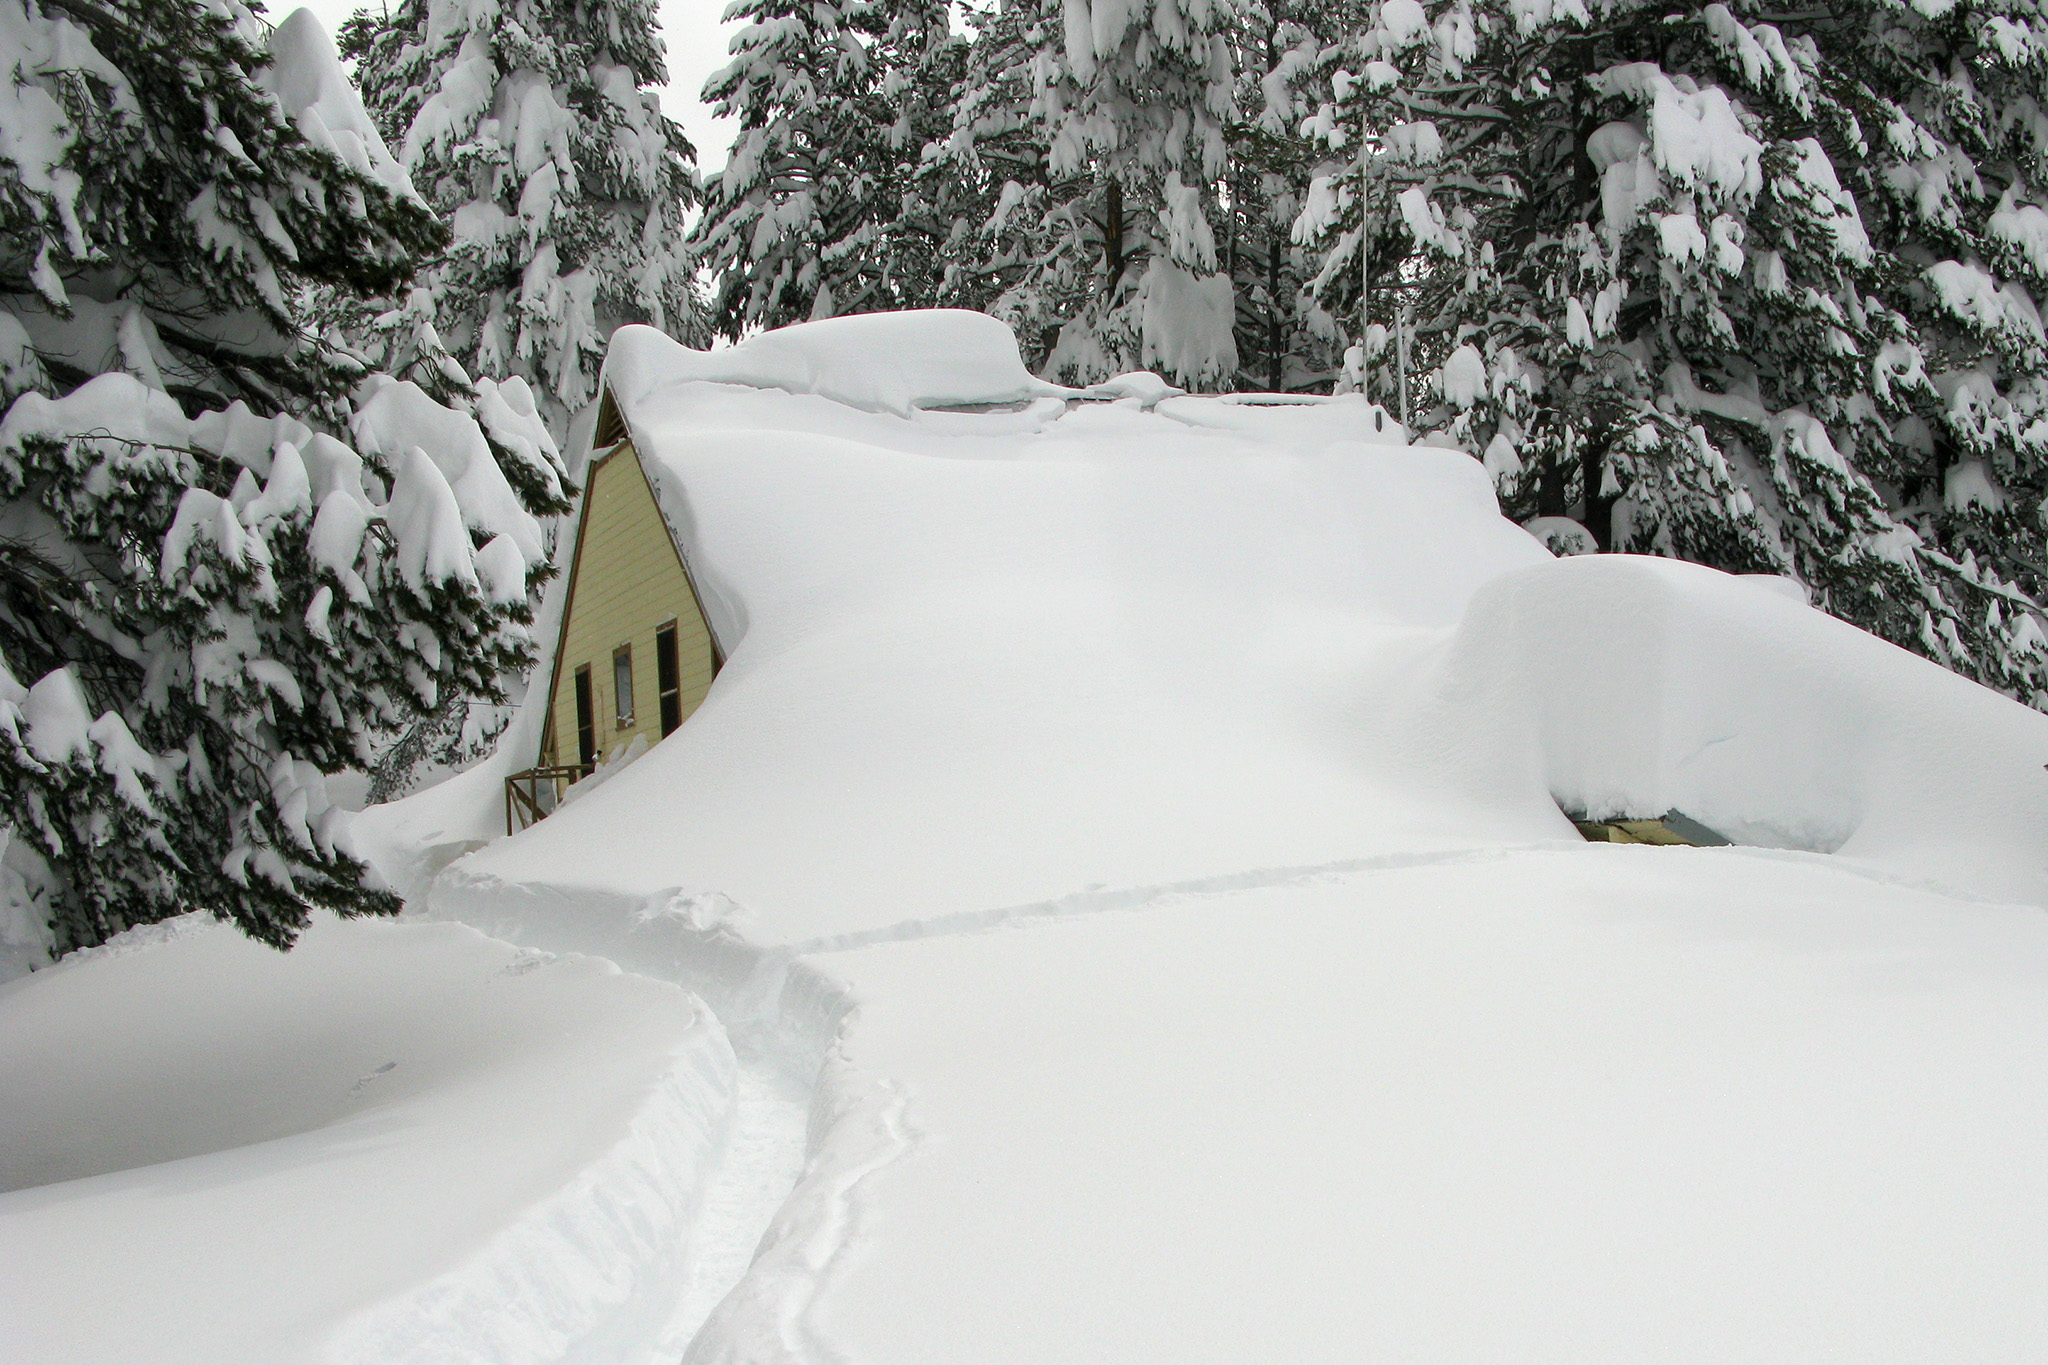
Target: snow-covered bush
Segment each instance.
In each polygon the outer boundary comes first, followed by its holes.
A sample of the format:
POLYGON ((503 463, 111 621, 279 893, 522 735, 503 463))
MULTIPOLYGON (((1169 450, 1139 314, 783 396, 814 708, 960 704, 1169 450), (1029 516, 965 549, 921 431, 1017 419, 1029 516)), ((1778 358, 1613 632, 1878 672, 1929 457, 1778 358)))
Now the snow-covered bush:
MULTIPOLYGON (((289 944, 315 904, 350 914, 395 911, 391 894, 366 884, 324 776, 365 762, 373 743, 453 694, 498 697, 500 677, 531 658, 529 589, 546 570, 528 469, 516 489, 480 428, 410 383, 376 374, 308 326, 310 289, 386 294, 446 238, 367 118, 324 32, 301 10, 272 32, 243 6, 218 0, 122 0, 54 8, 0 0, 14 41, 0 195, 21 273, 0 305, 0 519, 0 793, 6 808, 9 900, 47 906, 56 949, 97 942, 128 926, 201 907, 278 946, 289 944)), ((500 449, 536 439, 516 417, 500 422, 500 449)))

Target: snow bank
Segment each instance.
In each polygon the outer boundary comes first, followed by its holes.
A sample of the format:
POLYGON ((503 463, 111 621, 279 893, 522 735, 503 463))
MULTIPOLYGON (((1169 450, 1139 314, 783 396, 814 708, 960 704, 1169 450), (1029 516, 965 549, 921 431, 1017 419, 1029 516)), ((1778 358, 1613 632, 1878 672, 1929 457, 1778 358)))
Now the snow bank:
POLYGON ((823 396, 856 409, 908 415, 913 408, 1008 402, 1072 392, 1036 379, 1023 366, 1013 333, 997 319, 966 310, 933 310, 925 312, 854 315, 769 331, 734 346, 710 352, 692 351, 652 328, 628 326, 613 335, 603 379, 630 414, 649 393, 684 379, 733 384, 823 396))
POLYGON ((2048 720, 1806 608, 1783 584, 1603 555, 1560 561, 1499 515, 1485 467, 1459 452, 1416 447, 1363 400, 1281 405, 1179 395, 1137 376, 1114 403, 1032 398, 986 355, 949 380, 932 348, 958 334, 942 317, 895 362, 888 318, 789 330, 763 361, 623 333, 611 369, 627 422, 728 659, 703 707, 675 734, 544 823, 452 862, 432 883, 430 909, 536 946, 597 952, 702 993, 738 1033, 831 1052, 813 1104, 809 1165, 745 1276, 688 1348, 692 1364, 1073 1359, 1280 1360, 2037 1359, 2048 1319, 2028 1270, 2048 1247, 2048 926, 2035 907, 1985 903, 1928 884, 2042 902, 2048 720), (1605 815, 1683 810, 1740 838, 1806 850, 1609 848, 1579 841, 1559 802, 1605 815), (930 413, 934 395, 1002 410, 930 413))
POLYGON ((1675 807, 1740 842, 1851 855, 1984 894, 2048 903, 2048 718, 1755 582, 1668 560, 1588 555, 1505 576, 1480 590, 1460 625, 1436 685, 1448 710, 1443 725, 1474 745, 1463 756, 1476 786, 1540 781, 1563 805, 1597 816, 1654 815, 1675 807))
POLYGON ((0 1353, 17 1360, 539 1362, 598 1357, 626 1322, 667 1310, 635 1297, 671 1279, 710 1156, 722 1139, 734 1062, 722 1030, 686 993, 595 961, 522 951, 459 926, 317 922, 285 956, 193 917, 133 933, 0 991, 0 1317, 8 1324, 0 1353))
POLYGON ((819 958, 855 995, 811 1167, 748 1276, 693 1347, 694 1365, 829 1361, 1248 1361, 2035 1360, 2048 1348, 2048 1313, 2031 1270, 2048 1251, 2048 927, 2036 910, 1972 905, 1767 852, 1579 845, 1214 897, 1163 897, 1133 912, 1051 920, 1020 931, 895 943, 819 958))

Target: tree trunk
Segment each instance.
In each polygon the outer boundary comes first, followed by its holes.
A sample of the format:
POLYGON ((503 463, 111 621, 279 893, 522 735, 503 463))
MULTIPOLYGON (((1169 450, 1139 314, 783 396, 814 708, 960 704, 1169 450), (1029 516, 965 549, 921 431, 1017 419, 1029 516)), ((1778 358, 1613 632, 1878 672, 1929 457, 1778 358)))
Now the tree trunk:
POLYGON ((1125 267, 1123 205, 1122 188, 1119 180, 1112 175, 1107 185, 1104 226, 1105 300, 1113 305, 1116 300, 1125 267))
POLYGON ((1281 259, 1281 250, 1278 235, 1271 233, 1269 226, 1268 302, 1269 391, 1280 392, 1284 383, 1284 363, 1282 353, 1282 332, 1278 301, 1281 259))
POLYGON ((1613 508, 1618 497, 1601 493, 1605 470, 1605 461, 1612 439, 1612 427, 1604 424, 1584 440, 1579 451, 1585 525, 1602 553, 1613 550, 1613 508))
POLYGON ((1545 451, 1537 489, 1537 514, 1546 517, 1561 517, 1567 515, 1565 498, 1567 481, 1567 468, 1554 452, 1545 451))

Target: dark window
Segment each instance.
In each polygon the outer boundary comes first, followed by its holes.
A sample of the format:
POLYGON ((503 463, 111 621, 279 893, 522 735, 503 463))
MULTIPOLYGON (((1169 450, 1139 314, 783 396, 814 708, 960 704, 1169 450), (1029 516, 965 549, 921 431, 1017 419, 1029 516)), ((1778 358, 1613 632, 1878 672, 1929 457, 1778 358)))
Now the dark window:
POLYGON ((623 729, 631 726, 634 722, 634 700, 632 662, 630 645, 615 648, 613 659, 613 669, 617 727, 623 729))
POLYGON ((597 756, 595 725, 595 710, 590 667, 585 665, 577 668, 574 675, 574 691, 576 708, 578 760, 587 773, 594 768, 597 756))
POLYGON ((600 402, 599 415, 593 442, 593 449, 603 449, 624 440, 627 434, 625 425, 608 388, 600 402))
POLYGON ((679 653, 676 624, 672 622, 659 628, 656 634, 657 672, 661 734, 665 737, 679 727, 681 721, 679 653))

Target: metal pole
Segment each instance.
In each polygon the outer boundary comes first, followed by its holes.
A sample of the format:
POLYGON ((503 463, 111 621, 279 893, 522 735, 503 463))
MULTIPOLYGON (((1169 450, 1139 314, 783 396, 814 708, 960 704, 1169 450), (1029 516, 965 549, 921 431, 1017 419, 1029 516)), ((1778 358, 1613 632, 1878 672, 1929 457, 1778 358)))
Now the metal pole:
POLYGON ((1362 390, 1369 396, 1369 385, 1365 385, 1367 349, 1367 334, 1370 324, 1370 212, 1371 164, 1368 145, 1367 111, 1361 100, 1359 153, 1360 165, 1360 235, 1361 287, 1359 326, 1362 390))

